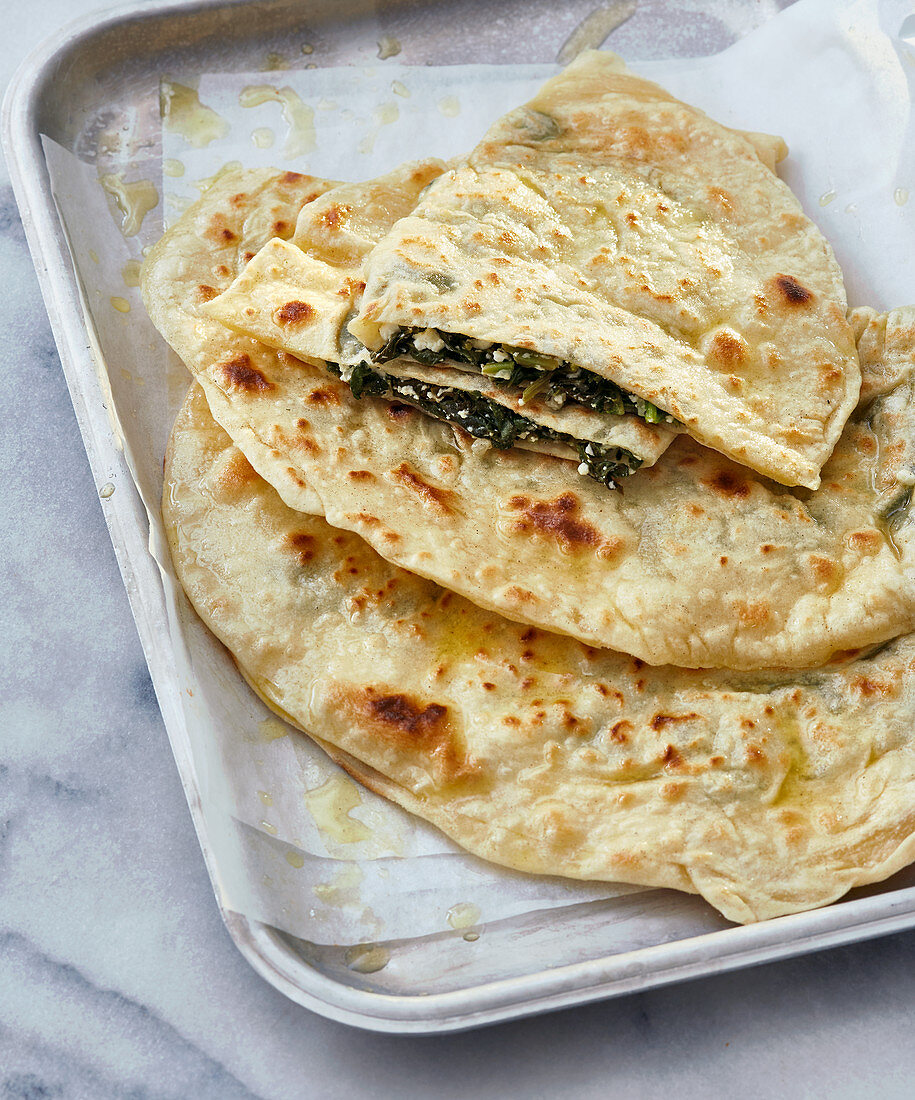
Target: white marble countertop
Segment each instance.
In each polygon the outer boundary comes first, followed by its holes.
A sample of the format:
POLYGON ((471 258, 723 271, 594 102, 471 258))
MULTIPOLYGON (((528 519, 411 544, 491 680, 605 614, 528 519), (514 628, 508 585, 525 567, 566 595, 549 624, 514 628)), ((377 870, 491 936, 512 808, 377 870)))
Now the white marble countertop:
MULTIPOLYGON (((4 420, 0 517, 0 1096, 26 1100, 50 1097, 276 1098, 295 1097, 545 1097, 654 1096, 671 1090, 682 1096, 911 1096, 915 1064, 911 1019, 915 1003, 915 932, 473 1033, 442 1038, 394 1038, 365 1033, 324 1020, 286 1000, 249 969, 221 924, 145 665, 62 374, 4 166, 0 164, 0 376, 4 420)), ((38 0, 5 11, 0 87, 32 46, 66 20, 99 8, 98 0, 38 0)))

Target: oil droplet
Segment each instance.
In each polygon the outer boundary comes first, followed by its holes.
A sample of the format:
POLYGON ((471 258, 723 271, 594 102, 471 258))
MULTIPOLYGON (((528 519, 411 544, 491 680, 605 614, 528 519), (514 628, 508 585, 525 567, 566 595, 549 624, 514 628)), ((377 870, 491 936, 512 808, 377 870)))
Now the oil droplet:
POLYGON ((120 374, 123 380, 130 381, 134 378, 130 371, 122 367, 120 370, 120 374))
POLYGON ((273 130, 267 127, 260 127, 252 131, 252 142, 258 148, 264 149, 272 147, 275 141, 275 135, 273 130))
POLYGON ((302 45, 301 52, 306 55, 311 55, 314 51, 314 47, 311 43, 307 43, 302 45))
POLYGON ((466 929, 477 923, 481 915, 479 908, 471 903, 459 903, 449 909, 447 913, 447 923, 455 930, 466 929))
POLYGON ((904 205, 908 201, 909 193, 907 188, 897 188, 894 192, 894 200, 898 206, 904 205))
POLYGON ((264 806, 269 807, 273 805, 273 797, 267 792, 259 789, 257 793, 264 806))
POLYGON ((99 489, 99 494, 102 499, 108 499, 115 493, 115 485, 109 482, 107 483, 99 489))
POLYGON ((479 932, 469 931, 464 934, 462 938, 467 942, 476 942, 480 937, 479 932))
POLYGON ((125 298, 117 296, 110 297, 111 306, 120 313, 129 313, 131 309, 130 303, 125 298))
POLYGON ((853 214, 857 211, 857 203, 849 203, 845 208, 845 213, 853 214))
POLYGON ((163 161, 163 173, 167 176, 173 178, 179 178, 183 176, 185 172, 185 166, 181 161, 173 158, 168 158, 163 161))
POLYGON ((285 858, 288 864, 294 868, 301 869, 304 865, 305 860, 303 855, 301 852, 294 850, 288 850, 285 854, 285 858))
POLYGON ((821 195, 818 201, 820 206, 824 207, 828 205, 836 198, 837 194, 836 190, 829 190, 821 195))
POLYGON ((439 100, 438 105, 439 110, 445 117, 455 117, 460 114, 461 109, 459 100, 456 96, 448 95, 439 100))
POLYGON ((142 266, 141 262, 135 259, 131 259, 126 262, 122 269, 122 278, 126 286, 131 288, 140 286, 140 278, 142 266))
POLYGON ((410 98, 411 93, 407 86, 399 80, 394 80, 391 86, 393 93, 405 98, 410 98))
POLYGON ((390 954, 386 948, 376 944, 360 944, 352 946, 345 952, 344 959, 346 965, 349 969, 359 973, 374 973, 384 968, 390 960, 390 954))
POLYGON ((289 130, 283 149, 284 156, 293 159, 316 148, 316 137, 313 109, 302 101, 294 90, 287 86, 278 89, 270 85, 253 85, 245 88, 240 92, 239 103, 244 108, 252 108, 270 101, 275 101, 281 103, 283 115, 289 130))
POLYGON ((134 236, 139 232, 146 214, 158 205, 159 195, 152 181, 142 179, 129 183, 125 183, 123 171, 115 174, 107 174, 100 177, 99 182, 103 189, 114 198, 116 205, 122 216, 121 231, 125 237, 134 236))
POLYGON ((287 736, 291 729, 276 717, 270 716, 261 721, 258 727, 262 740, 270 742, 287 736))
POLYGON ((309 63, 306 65, 306 69, 311 70, 317 69, 317 65, 314 63, 309 63))
POLYGON ((276 52, 269 52, 265 60, 265 64, 262 71, 277 71, 289 69, 289 63, 283 55, 276 52))
POLYGON ((273 836, 277 835, 278 831, 277 827, 266 821, 262 820, 260 823, 261 828, 269 834, 273 836))
POLYGON ((197 90, 181 84, 163 80, 160 85, 160 109, 164 124, 170 130, 182 136, 194 147, 201 148, 226 135, 230 128, 229 123, 211 108, 201 104, 197 90))
POLYGON ((92 261, 97 264, 99 263, 99 257, 97 253, 94 249, 89 249, 89 256, 92 261))
POLYGON ((369 838, 372 834, 365 824, 349 816, 351 811, 362 804, 361 796, 355 785, 343 776, 334 776, 327 782, 314 790, 305 793, 304 800, 319 829, 340 843, 346 844, 359 842, 369 838))
POLYGON ((349 121, 355 117, 352 109, 348 108, 344 108, 341 112, 341 117, 345 120, 349 121))
POLYGON ((396 37, 385 35, 377 41, 378 49, 377 55, 379 59, 384 60, 397 55, 401 52, 401 45, 396 37))
POLYGON ((338 109, 338 104, 336 101, 322 97, 316 104, 318 110, 334 110, 338 109))

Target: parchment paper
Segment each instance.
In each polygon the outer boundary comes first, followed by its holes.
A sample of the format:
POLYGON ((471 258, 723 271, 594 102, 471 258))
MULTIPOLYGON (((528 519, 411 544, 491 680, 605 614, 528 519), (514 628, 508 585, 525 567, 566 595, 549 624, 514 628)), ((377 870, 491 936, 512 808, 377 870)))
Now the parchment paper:
MULTIPOLYGON (((171 615, 170 645, 175 650, 199 794, 207 824, 210 867, 224 906, 318 944, 388 941, 475 928, 524 913, 628 895, 617 950, 634 946, 632 894, 641 894, 656 913, 661 896, 673 914, 684 907, 683 935, 698 927, 679 894, 517 875, 489 866, 461 851, 430 827, 352 783, 313 744, 271 715, 245 685, 227 654, 198 621, 174 581, 159 517, 162 454, 171 424, 190 378, 145 317, 130 264, 200 192, 200 183, 228 164, 272 165, 339 179, 367 179, 414 157, 458 155, 471 147, 499 114, 525 101, 555 68, 551 66, 402 67, 383 63, 364 70, 353 68, 246 74, 163 74, 167 101, 176 84, 194 88, 215 122, 212 141, 172 117, 159 135, 157 120, 133 120, 134 131, 102 135, 102 148, 126 166, 124 180, 151 179, 164 197, 132 237, 122 235, 123 214, 99 182, 102 162, 88 164, 46 139, 48 168, 83 289, 85 317, 112 419, 150 517, 150 546, 162 569, 171 615), (273 87, 286 104, 255 90, 273 87)), ((912 258, 915 181, 911 108, 915 75, 915 20, 903 0, 803 0, 723 53, 701 60, 641 63, 634 68, 728 125, 782 134, 792 152, 780 171, 834 247, 846 274, 849 302, 885 308, 915 302, 915 263, 912 258)))

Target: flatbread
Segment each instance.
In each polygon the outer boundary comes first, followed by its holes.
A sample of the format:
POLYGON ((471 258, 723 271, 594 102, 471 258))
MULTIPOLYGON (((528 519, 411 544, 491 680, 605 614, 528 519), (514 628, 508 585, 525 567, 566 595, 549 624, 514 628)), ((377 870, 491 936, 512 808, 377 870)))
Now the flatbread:
POLYGON ((860 379, 840 269, 826 241, 773 171, 763 143, 720 125, 632 72, 613 54, 589 51, 544 86, 531 102, 499 120, 465 162, 436 178, 413 213, 399 221, 365 260, 366 291, 350 331, 377 353, 392 331, 433 329, 552 356, 560 371, 582 368, 669 413, 696 439, 782 484, 817 488, 820 473, 857 401, 860 379))
POLYGON ((177 574, 204 623, 229 647, 244 675, 269 704, 323 744, 367 785, 434 824, 477 856, 527 872, 619 881, 698 892, 732 921, 749 922, 826 904, 856 886, 881 880, 915 859, 915 640, 910 636, 834 668, 804 673, 736 673, 647 668, 639 661, 507 621, 386 562, 355 536, 287 508, 214 422, 196 386, 176 422, 167 460, 163 511, 177 574))
MULTIPOLYGON (((915 313, 902 309, 879 319, 870 311, 856 312, 870 403, 848 426, 826 468, 820 492, 783 488, 681 435, 651 469, 641 470, 612 493, 555 457, 512 451, 478 453, 467 436, 408 408, 367 397, 356 402, 346 386, 318 367, 240 336, 200 313, 200 286, 214 278, 213 238, 227 228, 257 247, 248 226, 270 230, 271 219, 256 213, 265 190, 299 188, 299 197, 284 197, 290 209, 314 193, 314 181, 265 185, 263 174, 227 176, 172 228, 144 265, 143 289, 150 316, 204 387, 214 414, 256 468, 294 509, 321 514, 333 525, 362 535, 383 557, 509 617, 635 655, 651 664, 737 668, 817 666, 837 652, 877 644, 915 626, 915 593, 907 484, 915 427, 907 395, 915 354, 915 313), (892 400, 878 396, 881 386, 896 386, 892 400)), ((243 262, 244 252, 219 254, 219 269, 243 262)))
MULTIPOLYGON (((201 308, 205 314, 238 332, 310 362, 327 363, 348 381, 353 365, 368 359, 367 351, 348 331, 347 324, 355 314, 364 289, 363 264, 374 246, 396 222, 413 210, 419 196, 446 167, 440 160, 410 162, 375 180, 339 185, 302 209, 292 239, 270 239, 241 271, 228 289, 201 308)), ((475 403, 441 399, 443 388, 449 394, 471 394, 484 401, 475 434, 487 439, 506 424, 506 418, 488 415, 490 403, 532 423, 534 430, 511 440, 511 444, 560 455, 578 462, 589 454, 579 454, 577 442, 592 442, 614 460, 613 468, 621 476, 657 460, 676 435, 675 428, 662 424, 649 424, 634 414, 615 415, 576 404, 555 407, 520 388, 502 383, 447 360, 443 366, 426 366, 400 357, 376 366, 372 376, 387 383, 386 398, 411 403, 410 388, 401 384, 412 379, 423 382, 422 392, 432 394, 423 411, 466 427, 475 403)), ((595 475, 605 468, 602 463, 594 463, 595 475)))
POLYGON ((157 243, 144 264, 141 281, 146 309, 158 330, 179 354, 191 345, 200 359, 235 364, 220 377, 221 387, 200 379, 208 391, 210 405, 222 425, 244 446, 249 461, 295 498, 297 508, 319 514, 322 509, 320 498, 309 489, 302 476, 256 435, 231 397, 234 391, 252 383, 252 362, 269 360, 275 370, 285 361, 253 339, 230 330, 207 316, 202 307, 227 289, 239 271, 270 238, 290 238, 302 208, 335 186, 335 182, 293 172, 269 169, 231 170, 221 172, 202 198, 183 214, 178 224, 157 243))

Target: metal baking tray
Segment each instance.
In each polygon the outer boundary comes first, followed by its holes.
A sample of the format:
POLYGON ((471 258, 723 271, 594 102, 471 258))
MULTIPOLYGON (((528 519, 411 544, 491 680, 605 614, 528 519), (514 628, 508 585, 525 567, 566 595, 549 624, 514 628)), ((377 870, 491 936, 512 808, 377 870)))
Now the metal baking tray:
MULTIPOLYGON (((167 634, 167 610, 160 570, 148 552, 151 526, 105 407, 111 396, 98 373, 90 336, 82 321, 80 282, 55 205, 40 137, 43 133, 87 161, 99 156, 95 138, 111 118, 156 112, 159 76, 166 71, 248 72, 260 69, 271 54, 293 55, 292 66, 366 64, 375 60, 378 40, 387 35, 404 45, 399 60, 407 64, 552 60, 578 26, 594 27, 623 4, 574 0, 559 7, 548 0, 426 0, 348 0, 194 0, 188 3, 135 4, 67 27, 29 56, 12 81, 3 108, 3 146, 76 414, 97 484, 106 486, 105 516, 213 886, 219 882, 219 867, 205 823, 173 661, 160 640, 167 634), (315 43, 310 57, 289 44, 315 43)), ((254 968, 291 999, 329 1018, 385 1033, 431 1033, 464 1029, 765 962, 915 926, 915 872, 911 869, 826 908, 746 927, 732 927, 697 898, 685 902, 693 931, 686 937, 659 912, 645 916, 637 950, 613 951, 613 930, 600 901, 565 908, 556 920, 529 918, 492 923, 472 946, 447 934, 409 941, 393 951, 390 964, 372 975, 348 969, 342 949, 319 946, 223 908, 222 916, 235 943, 254 968)), ((632 57, 705 55, 721 48, 788 4, 781 0, 749 5, 738 0, 691 0, 666 6, 654 0, 642 22, 622 29, 612 43, 632 57)))

